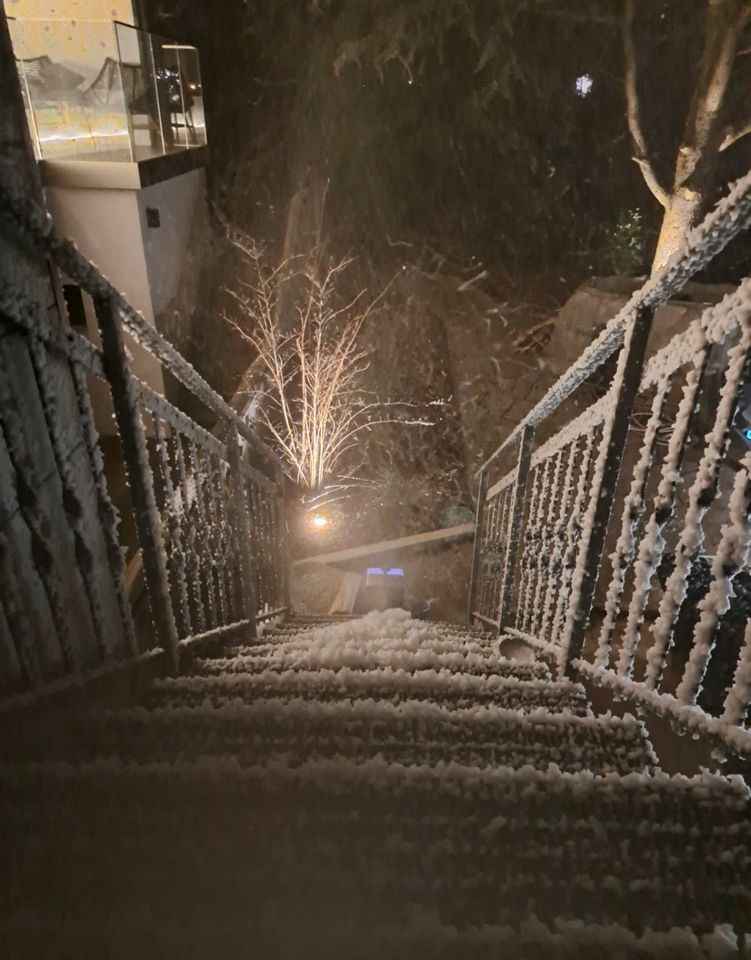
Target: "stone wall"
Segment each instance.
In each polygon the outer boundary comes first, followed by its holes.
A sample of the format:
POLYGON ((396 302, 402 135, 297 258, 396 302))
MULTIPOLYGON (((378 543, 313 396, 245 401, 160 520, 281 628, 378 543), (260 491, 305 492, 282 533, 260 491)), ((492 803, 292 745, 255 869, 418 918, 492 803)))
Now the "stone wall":
MULTIPOLYGON (((550 338, 544 347, 522 352, 515 348, 514 341, 523 334, 530 321, 523 313, 511 314, 478 292, 456 295, 454 307, 445 314, 457 404, 461 419, 468 470, 471 476, 479 464, 498 446, 623 306, 642 281, 615 277, 589 281, 578 288, 557 313, 550 338)), ((689 325, 710 304, 715 303, 728 291, 725 287, 689 284, 681 298, 658 309, 648 347, 648 355, 654 353, 689 325)), ((540 433, 542 437, 558 428, 594 399, 598 390, 584 388, 577 393, 540 433)), ((499 474, 509 470, 513 461, 507 460, 498 464, 499 474)))

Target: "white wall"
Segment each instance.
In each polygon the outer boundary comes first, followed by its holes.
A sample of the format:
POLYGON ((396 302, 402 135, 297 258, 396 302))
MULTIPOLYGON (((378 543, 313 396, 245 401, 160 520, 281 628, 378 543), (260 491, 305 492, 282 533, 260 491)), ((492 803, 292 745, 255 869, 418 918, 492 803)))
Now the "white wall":
POLYGON ((158 318, 178 296, 180 284, 184 278, 186 264, 191 251, 191 237, 206 223, 206 197, 205 174, 204 169, 198 169, 142 189, 138 195, 138 205, 154 318, 158 318), (149 207, 158 209, 160 217, 160 226, 156 228, 147 227, 146 212, 149 207))
MULTIPOLYGON (((155 323, 139 213, 138 191, 124 190, 77 189, 49 186, 46 191, 48 204, 58 231, 73 240, 84 255, 93 262, 110 281, 150 323, 155 323)), ((160 363, 128 338, 128 344, 133 360, 132 368, 135 374, 159 392, 164 392, 164 380, 160 363)), ((109 415, 109 404, 95 403, 98 430, 104 433, 112 433, 114 428, 109 415)), ((96 323, 93 313, 89 312, 89 332, 94 342, 98 341, 96 323)))

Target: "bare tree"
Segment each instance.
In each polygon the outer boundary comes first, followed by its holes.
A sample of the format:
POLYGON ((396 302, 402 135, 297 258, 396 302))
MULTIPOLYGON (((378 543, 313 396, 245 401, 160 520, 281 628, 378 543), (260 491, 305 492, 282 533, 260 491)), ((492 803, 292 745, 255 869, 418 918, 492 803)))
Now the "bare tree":
POLYGON ((650 156, 645 139, 637 80, 637 51, 634 36, 634 0, 624 0, 623 33, 627 119, 635 151, 634 157, 651 192, 665 209, 653 263, 653 272, 659 269, 681 246, 691 228, 701 219, 712 190, 719 154, 751 131, 751 110, 746 97, 747 115, 734 125, 725 115, 728 91, 742 36, 751 19, 751 3, 747 0, 707 0, 704 38, 688 113, 678 148, 672 175, 667 183, 663 183, 650 156))
POLYGON ((379 416, 380 404, 369 399, 362 377, 369 365, 369 352, 358 345, 361 329, 383 295, 364 306, 364 290, 339 306, 342 275, 352 261, 344 259, 331 266, 323 266, 320 248, 308 257, 285 260, 273 269, 265 265, 261 249, 247 238, 232 240, 243 253, 249 268, 249 277, 241 282, 241 289, 229 291, 240 304, 242 321, 226 318, 254 348, 266 374, 249 411, 264 424, 293 470, 300 486, 316 491, 337 472, 346 453, 359 442, 359 435, 379 423, 402 422, 379 416), (286 298, 292 284, 294 288, 293 323, 281 329, 278 304, 286 298))

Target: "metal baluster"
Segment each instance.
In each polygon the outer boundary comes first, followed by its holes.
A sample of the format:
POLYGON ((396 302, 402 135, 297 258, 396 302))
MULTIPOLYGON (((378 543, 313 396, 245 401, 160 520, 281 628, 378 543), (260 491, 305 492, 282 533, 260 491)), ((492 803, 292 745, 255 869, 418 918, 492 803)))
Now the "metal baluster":
POLYGON ((476 611, 486 616, 492 617, 493 609, 488 601, 490 596, 492 602, 492 578, 489 567, 492 558, 488 554, 492 549, 492 538, 498 504, 498 496, 488 503, 486 495, 486 506, 484 512, 482 528, 480 532, 481 538, 481 544, 478 562, 474 607, 476 611))
POLYGON ((747 567, 751 548, 751 450, 744 458, 740 469, 736 474, 728 509, 728 522, 723 527, 721 541, 712 562, 712 580, 709 590, 699 605, 700 617, 694 631, 690 655, 681 681, 676 691, 677 700, 685 704, 694 704, 701 689, 714 644, 715 631, 722 615, 728 611, 733 594, 732 581, 739 572, 747 567))
POLYGON ((588 624, 611 510, 626 441, 629 422, 636 394, 641 378, 647 341, 651 328, 654 310, 639 308, 635 313, 626 333, 613 382, 615 402, 610 418, 605 420, 601 448, 593 478, 591 500, 584 522, 578 559, 572 582, 572 593, 560 651, 559 667, 561 671, 568 670, 570 662, 579 656, 583 645, 588 624))
POLYGON ((674 626, 686 594, 687 577, 704 538, 702 519, 717 495, 720 464, 726 451, 730 431, 737 409, 739 389, 748 371, 749 351, 751 347, 751 325, 749 313, 745 312, 741 342, 729 352, 729 361, 716 418, 694 481, 689 492, 689 502, 676 555, 675 568, 668 579, 659 609, 658 618, 652 629, 654 640, 647 654, 647 667, 645 678, 647 688, 653 690, 658 688, 669 649, 672 644, 674 626))
MULTIPOLYGON (((62 489, 62 499, 64 512, 74 538, 76 559, 88 605, 99 655, 103 662, 113 658, 113 640, 106 627, 98 581, 94 568, 95 561, 88 535, 85 508, 79 496, 78 479, 73 471, 69 453, 65 448, 58 401, 55 395, 55 385, 51 382, 46 349, 39 337, 32 334, 28 340, 35 375, 54 458, 62 489)), ((78 623, 78 631, 84 626, 78 623)))
POLYGON ((662 531, 674 513, 679 472, 689 434, 692 414, 696 406, 708 356, 708 347, 705 343, 698 356, 694 366, 687 374, 673 432, 670 439, 662 468, 657 492, 654 498, 652 512, 642 537, 634 569, 632 593, 616 671, 627 679, 631 676, 636 651, 640 637, 640 628, 649 597, 651 580, 663 557, 665 545, 662 531))
POLYGON ((596 666, 605 667, 609 666, 611 642, 625 584, 626 574, 633 561, 637 539, 636 534, 636 524, 644 509, 644 495, 666 398, 672 383, 672 377, 668 376, 660 381, 654 396, 649 420, 646 426, 638 460, 634 468, 631 486, 623 505, 621 529, 612 558, 612 576, 605 603, 605 617, 602 625, 594 662, 596 666))
POLYGON ((245 615, 242 597, 243 591, 240 556, 239 532, 235 523, 233 502, 234 494, 232 468, 229 458, 229 443, 227 464, 220 463, 220 468, 222 484, 222 495, 219 502, 222 520, 222 526, 228 553, 228 561, 226 565, 227 575, 229 604, 233 621, 244 619, 245 615))
POLYGON ((247 488, 242 468, 242 462, 239 438, 236 430, 231 427, 227 444, 232 494, 232 505, 233 525, 236 535, 242 587, 242 606, 244 618, 248 620, 249 639, 253 641, 257 638, 256 615, 258 609, 253 580, 253 568, 251 556, 252 538, 248 508, 247 488))
POLYGON ((185 460, 180 433, 173 431, 173 455, 176 466, 181 495, 182 506, 181 523, 186 532, 184 541, 187 545, 188 563, 190 570, 192 586, 191 592, 197 625, 198 632, 206 632, 206 614, 204 605, 200 571, 200 562, 196 545, 196 526, 191 517, 191 506, 196 506, 197 494, 197 489, 194 477, 192 485, 193 496, 191 505, 190 489, 185 464, 185 460))
POLYGON ((259 492, 259 502, 262 531, 263 554, 262 573, 264 585, 264 601, 269 608, 273 608, 274 598, 273 567, 269 560, 272 552, 270 540, 271 534, 269 520, 269 493, 264 490, 259 492))
POLYGON ((549 566, 556 510, 559 506, 560 480, 564 449, 560 449, 555 455, 552 470, 552 477, 547 487, 543 490, 542 507, 544 513, 539 538, 538 556, 536 566, 537 571, 533 605, 531 611, 530 617, 529 634, 536 635, 539 630, 540 623, 544 610, 544 600, 546 584, 549 574, 549 566))
POLYGON ((575 565, 581 530, 582 515, 589 488, 590 473, 596 437, 600 431, 598 426, 587 436, 581 460, 575 500, 566 530, 566 545, 562 563, 561 578, 550 642, 555 643, 559 640, 565 617, 575 565))
POLYGON ((501 508, 501 499, 504 495, 500 494, 491 501, 490 513, 486 515, 484 540, 483 544, 484 562, 481 554, 480 574, 482 578, 482 590, 479 611, 489 618, 493 618, 497 610, 498 588, 500 576, 500 567, 498 563, 498 549, 500 545, 499 534, 499 520, 501 508))
POLYGON ((516 625, 519 630, 525 631, 528 626, 530 608, 534 586, 534 574, 538 553, 536 541, 541 522, 542 502, 549 462, 547 460, 533 469, 533 486, 523 540, 523 553, 520 561, 521 579, 520 590, 522 599, 517 610, 516 625))
POLYGON ((192 477, 195 489, 195 500, 198 523, 198 534, 200 539, 199 556, 200 569, 202 573, 202 587, 208 602, 208 609, 207 628, 212 629, 219 625, 217 618, 217 599, 215 590, 214 575, 204 490, 205 486, 205 478, 202 470, 197 448, 193 440, 188 440, 188 446, 192 477))
POLYGON ((482 471, 480 476, 476 508, 472 562, 468 595, 467 616, 467 624, 471 627, 473 620, 473 610, 477 587, 482 552, 485 514, 485 501, 488 483, 487 471, 482 471))
POLYGON ((526 423, 522 430, 510 513, 511 519, 505 559, 498 618, 499 622, 499 635, 501 635, 505 625, 513 621, 513 599, 512 594, 523 515, 531 455, 531 450, 534 433, 534 429, 526 423))
POLYGON ((743 646, 738 661, 732 684, 725 699, 723 713, 721 717, 722 722, 732 725, 740 725, 744 723, 751 703, 751 620, 749 620, 745 632, 743 646))
POLYGON ((170 537, 171 549, 168 559, 168 568, 172 569, 174 586, 178 595, 182 634, 185 638, 193 634, 189 605, 186 573, 185 554, 182 539, 182 533, 177 513, 176 496, 169 459, 167 441, 162 420, 154 414, 153 418, 157 453, 163 483, 165 504, 170 537))
POLYGON ((143 563, 144 577, 158 642, 165 649, 172 672, 179 672, 178 636, 172 608, 164 547, 161 535, 161 524, 157 509, 143 425, 137 409, 123 336, 117 312, 108 298, 95 298, 94 303, 100 330, 104 365, 110 388, 134 510, 134 514, 143 563))
POLYGON ((566 544, 566 531, 569 520, 574 471, 579 449, 579 437, 568 445, 568 455, 559 514, 553 539, 552 554, 549 567, 546 592, 543 607, 542 619, 539 631, 540 639, 546 640, 552 625, 555 605, 560 585, 560 578, 562 574, 562 567, 566 544))
POLYGON ((225 568, 227 559, 222 538, 222 534, 219 511, 217 503, 217 495, 220 489, 216 460, 208 451, 204 450, 203 457, 207 482, 205 486, 207 508, 206 512, 209 522, 209 539, 217 593, 219 616, 221 625, 227 625, 231 620, 229 613, 226 590, 225 568))
POLYGON ((125 565, 118 537, 119 515, 109 495, 94 416, 85 375, 79 363, 72 360, 70 366, 82 428, 93 476, 97 499, 98 514, 106 545, 108 562, 111 573, 126 652, 137 656, 138 648, 132 614, 125 588, 125 565))
POLYGON ((251 533, 253 548, 255 583, 255 595, 257 606, 257 612, 261 612, 265 598, 265 592, 263 576, 263 532, 259 498, 260 493, 255 482, 251 482, 250 487, 251 519, 251 533))
POLYGON ((288 520, 285 495, 285 476, 280 467, 276 473, 276 481, 279 493, 279 498, 277 502, 279 523, 279 560, 281 567, 282 602, 286 609, 286 616, 291 617, 292 609, 290 585, 290 562, 288 520))
POLYGON ((497 497, 495 501, 496 507, 491 535, 493 543, 497 544, 497 568, 489 582, 489 603, 487 608, 488 616, 492 617, 498 613, 502 599, 502 581, 505 558, 508 548, 513 491, 512 487, 507 487, 500 496, 504 497, 500 503, 497 497))

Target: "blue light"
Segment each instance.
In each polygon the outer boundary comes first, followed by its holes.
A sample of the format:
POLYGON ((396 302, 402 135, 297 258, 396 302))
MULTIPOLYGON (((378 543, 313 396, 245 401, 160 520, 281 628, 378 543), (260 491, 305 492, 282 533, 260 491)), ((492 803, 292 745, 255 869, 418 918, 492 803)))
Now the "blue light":
POLYGON ((743 438, 750 442, 751 442, 751 427, 747 427, 749 428, 745 428, 742 432, 743 438))

